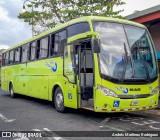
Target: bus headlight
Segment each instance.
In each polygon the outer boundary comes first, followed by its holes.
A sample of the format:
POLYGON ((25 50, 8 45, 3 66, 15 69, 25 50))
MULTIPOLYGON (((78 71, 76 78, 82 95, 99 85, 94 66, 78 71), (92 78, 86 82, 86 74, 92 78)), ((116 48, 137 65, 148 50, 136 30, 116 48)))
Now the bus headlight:
POLYGON ((116 93, 109 89, 101 85, 98 85, 98 89, 105 95, 107 96, 118 97, 118 95, 116 93))
POLYGON ((159 91, 159 87, 156 87, 153 91, 152 89, 151 96, 157 94, 159 91))

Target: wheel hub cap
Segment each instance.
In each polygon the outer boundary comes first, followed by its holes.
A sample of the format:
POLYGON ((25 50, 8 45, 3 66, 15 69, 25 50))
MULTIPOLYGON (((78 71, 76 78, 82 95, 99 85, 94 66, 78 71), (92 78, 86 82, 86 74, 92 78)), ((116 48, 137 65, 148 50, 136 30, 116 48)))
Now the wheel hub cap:
POLYGON ((61 107, 63 103, 63 97, 61 93, 58 93, 56 97, 56 102, 58 107, 61 107))

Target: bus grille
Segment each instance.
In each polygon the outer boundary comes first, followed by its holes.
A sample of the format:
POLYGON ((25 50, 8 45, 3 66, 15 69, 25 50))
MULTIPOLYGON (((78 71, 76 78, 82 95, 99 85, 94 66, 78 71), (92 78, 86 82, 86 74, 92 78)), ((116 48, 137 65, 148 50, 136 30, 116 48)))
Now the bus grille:
POLYGON ((118 95, 119 98, 124 99, 131 99, 142 98, 146 98, 150 96, 150 94, 136 94, 134 95, 118 95))

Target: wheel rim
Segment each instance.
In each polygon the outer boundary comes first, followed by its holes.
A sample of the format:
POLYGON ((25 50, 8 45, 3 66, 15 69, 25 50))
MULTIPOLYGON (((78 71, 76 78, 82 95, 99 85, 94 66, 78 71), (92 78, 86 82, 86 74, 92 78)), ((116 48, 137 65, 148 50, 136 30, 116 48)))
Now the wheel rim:
POLYGON ((61 92, 59 92, 56 97, 56 103, 59 108, 61 108, 63 105, 63 96, 61 92))
POLYGON ((10 93, 12 97, 14 93, 13 91, 13 88, 11 86, 10 93))

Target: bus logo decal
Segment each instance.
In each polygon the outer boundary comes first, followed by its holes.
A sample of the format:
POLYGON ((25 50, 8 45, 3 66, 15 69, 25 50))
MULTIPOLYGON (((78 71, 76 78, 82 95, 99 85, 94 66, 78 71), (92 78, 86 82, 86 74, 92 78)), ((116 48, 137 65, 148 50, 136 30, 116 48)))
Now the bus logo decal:
POLYGON ((130 91, 141 91, 141 89, 139 88, 130 88, 130 91))
POLYGON ((128 88, 127 87, 126 89, 121 91, 125 94, 129 93, 128 92, 128 88))
POLYGON ((45 65, 50 68, 51 72, 56 72, 58 67, 56 62, 52 61, 49 62, 51 63, 45 62, 45 65))
POLYGON ((123 94, 127 94, 128 92, 128 88, 122 87, 122 86, 119 88, 116 87, 115 89, 121 91, 123 94))

